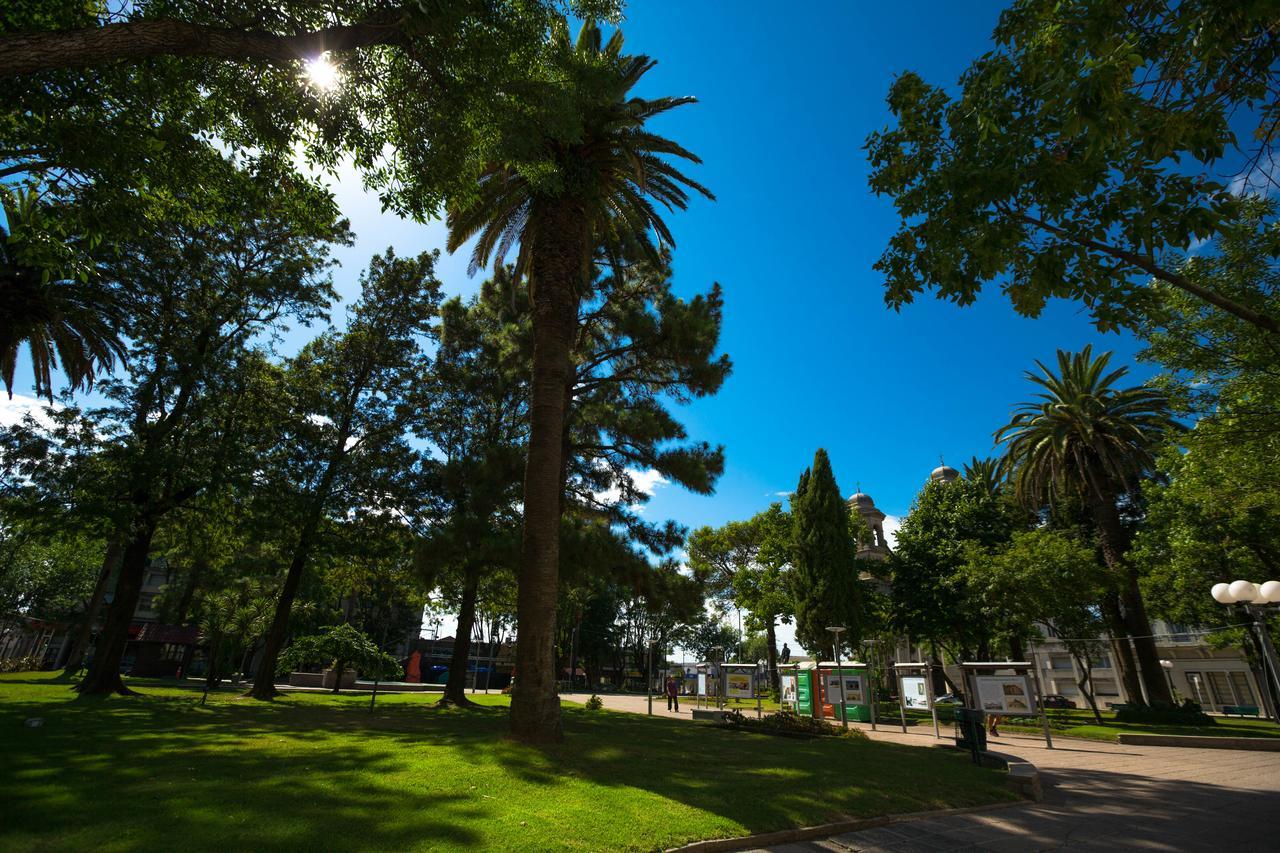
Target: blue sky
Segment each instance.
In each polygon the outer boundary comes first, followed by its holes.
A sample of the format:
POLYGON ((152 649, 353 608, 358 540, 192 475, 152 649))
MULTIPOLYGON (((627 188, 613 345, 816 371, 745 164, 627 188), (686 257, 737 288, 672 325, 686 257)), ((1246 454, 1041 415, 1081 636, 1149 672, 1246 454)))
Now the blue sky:
MULTIPOLYGON (((842 490, 849 495, 859 483, 886 513, 901 517, 941 453, 953 466, 992 450, 991 434, 1032 390, 1022 373, 1060 348, 1116 349, 1118 363, 1131 364, 1138 344, 1129 336, 1098 334, 1078 305, 1057 303, 1036 320, 1017 317, 996 290, 964 309, 926 297, 897 314, 884 307, 882 281, 872 267, 897 224, 891 204, 868 193, 863 140, 889 120, 883 99, 894 74, 910 68, 934 83, 953 85, 967 64, 988 48, 1002 2, 833 3, 802 22, 770 5, 633 0, 623 26, 629 51, 646 53, 660 60, 641 85, 641 95, 696 95, 701 102, 663 117, 657 128, 705 159, 691 174, 718 194, 718 202, 695 201, 688 212, 672 214, 677 290, 689 296, 720 281, 726 301, 723 348, 735 362, 734 373, 719 395, 680 410, 691 436, 726 446, 727 469, 714 496, 697 496, 660 484, 646 512, 651 518, 673 518, 690 527, 748 517, 791 489, 819 446, 828 449, 842 490)), ((417 225, 384 213, 354 177, 334 187, 359 243, 340 252, 339 290, 354 296, 358 274, 371 254, 391 244, 402 254, 444 246, 442 224, 417 225)), ((439 270, 449 292, 471 293, 480 280, 466 277, 466 256, 444 256, 439 270)))

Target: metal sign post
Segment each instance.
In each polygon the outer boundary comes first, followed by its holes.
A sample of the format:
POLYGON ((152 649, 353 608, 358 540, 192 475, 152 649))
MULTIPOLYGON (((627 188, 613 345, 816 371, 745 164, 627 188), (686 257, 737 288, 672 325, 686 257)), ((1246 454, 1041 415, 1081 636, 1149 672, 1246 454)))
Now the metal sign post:
POLYGON ((932 672, 933 666, 931 662, 925 664, 926 694, 931 711, 932 721, 936 739, 940 739, 939 725, 935 698, 932 687, 932 672))
POLYGON ((1039 708, 1047 749, 1054 749, 1049 726, 1047 719, 1047 713, 1043 703, 1043 693, 1038 672, 1038 657, 1036 652, 1032 650, 1031 659, 1033 679, 1036 692, 1036 701, 1039 708))

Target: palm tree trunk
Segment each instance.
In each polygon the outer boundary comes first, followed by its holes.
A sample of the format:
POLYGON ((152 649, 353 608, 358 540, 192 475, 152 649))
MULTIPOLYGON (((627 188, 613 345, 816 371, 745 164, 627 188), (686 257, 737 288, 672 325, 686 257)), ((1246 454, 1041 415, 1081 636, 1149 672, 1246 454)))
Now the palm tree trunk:
POLYGON ((123 685, 119 670, 128 641, 128 633, 139 598, 147 564, 147 560, 156 525, 154 521, 144 519, 135 521, 121 555, 120 568, 114 596, 94 655, 86 675, 78 687, 82 693, 93 694, 119 693, 125 695, 133 692, 123 685))
POLYGON ((565 393, 581 289, 590 248, 583 214, 564 201, 550 203, 541 218, 540 238, 534 248, 532 277, 534 354, 530 407, 530 434, 523 495, 524 514, 517 605, 516 681, 512 691, 510 724, 513 737, 526 742, 554 742, 562 739, 559 699, 556 690, 554 640, 558 583, 558 553, 561 512, 565 393))
POLYGON ((1137 659, 1139 673, 1149 701, 1173 704, 1167 681, 1159 662, 1159 657, 1139 587, 1136 568, 1125 558, 1123 529, 1115 501, 1110 495, 1091 497, 1090 509, 1096 525, 1104 560, 1116 576, 1119 583, 1125 627, 1132 640, 1137 659))
POLYGON ((1123 618, 1118 596, 1108 591, 1102 597, 1100 607, 1107 627, 1114 668, 1124 686, 1127 699, 1132 704, 1145 704, 1136 665, 1128 639, 1128 632, 1123 618))

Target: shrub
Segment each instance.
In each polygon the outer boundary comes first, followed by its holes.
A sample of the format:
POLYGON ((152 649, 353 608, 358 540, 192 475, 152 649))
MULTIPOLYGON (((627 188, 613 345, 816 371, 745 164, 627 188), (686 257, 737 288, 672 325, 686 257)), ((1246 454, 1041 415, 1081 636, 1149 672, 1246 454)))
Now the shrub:
POLYGON ((1188 699, 1180 706, 1162 702, 1158 702, 1148 706, 1127 706, 1116 711, 1115 718, 1117 722, 1168 725, 1202 726, 1215 724, 1214 719, 1203 712, 1200 705, 1188 699))
POLYGON ((584 707, 588 710, 593 711, 601 710, 604 706, 602 701, 598 695, 592 694, 586 702, 584 707))
POLYGON ((763 733, 808 737, 831 736, 845 736, 865 739, 866 735, 858 728, 851 728, 846 731, 841 727, 830 724, 825 721, 805 716, 800 716, 788 710, 784 710, 758 718, 745 715, 735 710, 726 713, 722 724, 726 727, 763 733))
POLYGON ((41 670, 43 662, 41 656, 31 655, 26 657, 10 658, 0 660, 0 673, 12 673, 41 670))

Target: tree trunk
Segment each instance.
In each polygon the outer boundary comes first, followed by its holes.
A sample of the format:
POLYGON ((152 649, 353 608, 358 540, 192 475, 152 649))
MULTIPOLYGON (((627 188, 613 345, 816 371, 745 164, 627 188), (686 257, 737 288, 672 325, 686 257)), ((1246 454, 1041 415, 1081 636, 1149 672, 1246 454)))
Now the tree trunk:
POLYGON ((146 569, 148 556, 156 525, 153 520, 134 521, 130 536, 123 548, 114 596, 94 655, 85 678, 79 685, 79 691, 87 694, 132 693, 124 685, 119 672, 120 666, 128 641, 128 633, 139 598, 146 569))
POLYGON ((1125 558, 1123 529, 1115 501, 1110 495, 1093 496, 1090 501, 1090 507, 1097 529, 1104 559, 1120 583, 1124 622, 1134 646, 1140 676, 1149 700, 1172 704, 1172 698, 1166 678, 1160 665, 1158 653, 1139 587, 1137 569, 1125 558))
POLYGON ((517 604, 516 682, 512 692, 510 723, 512 736, 524 742, 555 742, 562 739, 560 708, 556 687, 554 642, 558 581, 558 553, 563 485, 562 472, 565 389, 569 375, 571 348, 590 249, 584 215, 568 203, 556 200, 540 211, 539 239, 533 249, 532 281, 534 354, 530 406, 530 434, 523 495, 524 513, 517 604))
POLYGON ((1115 670, 1124 686, 1127 700, 1133 704, 1145 704, 1137 669, 1127 637, 1127 630, 1117 596, 1109 592, 1103 594, 1100 606, 1108 631, 1112 658, 1115 670))
POLYGON ((771 615, 766 622, 767 663, 769 682, 774 691, 780 691, 780 685, 777 661, 776 638, 775 620, 771 615))
POLYGON ((1103 724, 1093 691, 1092 678, 1092 666, 1088 659, 1087 655, 1073 655, 1077 664, 1080 668, 1081 674, 1076 683, 1078 688, 1087 701, 1097 723, 1103 724))
POLYGON ((467 698, 465 692, 472 633, 475 621, 479 573, 479 568, 468 564, 464 570, 464 581, 454 645, 449 667, 447 680, 440 705, 474 706, 473 702, 467 698))
POLYGON ((263 652, 249 697, 261 700, 271 700, 276 694, 275 681, 278 658, 286 639, 291 609, 308 561, 319 519, 320 510, 317 502, 313 517, 307 521, 294 551, 289 570, 281 590, 273 620, 265 640, 263 652))
POLYGON ((68 655, 64 663, 64 671, 68 674, 73 674, 81 668, 92 636, 93 625, 104 600, 112 573, 117 571, 123 552, 122 537, 117 533, 108 540, 102 566, 94 589, 81 621, 77 626, 75 636, 69 648, 68 655))
POLYGON ((199 586, 200 579, 208 568, 208 559, 201 557, 194 561, 174 616, 174 625, 185 625, 188 617, 195 593, 199 586))

